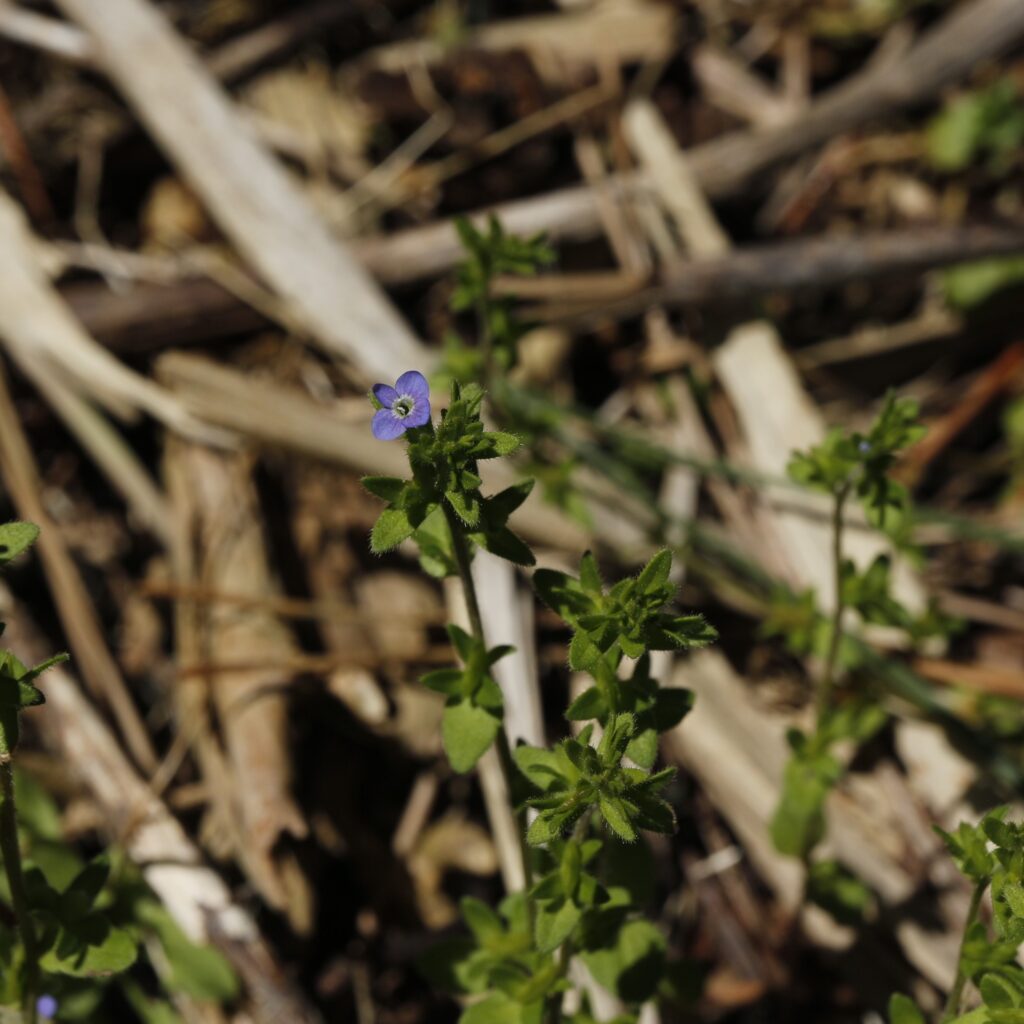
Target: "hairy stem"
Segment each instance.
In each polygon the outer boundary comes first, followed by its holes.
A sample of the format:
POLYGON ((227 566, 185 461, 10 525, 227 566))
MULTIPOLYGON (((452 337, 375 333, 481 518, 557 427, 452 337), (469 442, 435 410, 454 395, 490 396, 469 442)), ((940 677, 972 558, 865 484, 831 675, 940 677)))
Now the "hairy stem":
POLYGON ((30 916, 28 899, 24 881, 18 837, 14 782, 11 758, 7 751, 0 755, 0 850, 9 886, 14 910, 25 956, 25 986, 23 996, 24 1013, 27 1024, 35 1024, 38 981, 38 952, 35 933, 30 916))
POLYGON ((947 998, 942 1017, 944 1024, 958 1016, 962 995, 967 979, 963 965, 964 950, 969 930, 978 918, 981 901, 988 884, 988 878, 976 884, 972 894, 965 923, 957 960, 957 973, 947 998))
MULTIPOLYGON (((557 992, 549 999, 545 1014, 545 1024, 562 1024, 562 1005, 564 992, 557 992)), ((592 809, 583 814, 576 823, 570 838, 570 843, 580 846, 588 834, 593 814, 592 809)), ((570 935, 558 950, 558 962, 563 975, 567 973, 573 953, 572 935, 570 935)))
MULTIPOLYGON (((462 522, 446 502, 442 502, 443 509, 452 539, 454 555, 462 586, 472 634, 486 649, 486 642, 476 589, 472 574, 469 542, 462 522)), ((515 772, 511 749, 505 729, 502 724, 496 739, 498 757, 510 801, 512 797, 515 772)), ((527 817, 524 810, 515 814, 519 825, 519 837, 526 889, 532 885, 532 873, 529 848, 526 842, 527 817)))
POLYGON ((819 727, 830 709, 842 632, 842 622, 844 610, 842 537, 843 533, 843 515, 845 504, 850 492, 850 485, 846 484, 836 493, 832 519, 832 550, 835 580, 833 619, 829 645, 817 694, 816 707, 816 716, 819 727))

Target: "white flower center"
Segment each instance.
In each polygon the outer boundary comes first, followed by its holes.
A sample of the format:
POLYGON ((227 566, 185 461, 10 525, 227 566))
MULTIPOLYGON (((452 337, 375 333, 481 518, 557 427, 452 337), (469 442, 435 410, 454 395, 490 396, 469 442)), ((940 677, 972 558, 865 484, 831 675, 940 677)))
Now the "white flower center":
POLYGON ((392 407, 393 413, 400 418, 405 418, 412 412, 415 405, 415 401, 411 396, 405 395, 401 395, 394 403, 392 407))

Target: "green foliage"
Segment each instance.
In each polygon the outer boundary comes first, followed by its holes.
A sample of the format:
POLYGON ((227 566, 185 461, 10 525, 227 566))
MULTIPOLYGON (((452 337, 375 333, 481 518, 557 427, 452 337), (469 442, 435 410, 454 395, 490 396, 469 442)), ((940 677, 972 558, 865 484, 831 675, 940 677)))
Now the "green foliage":
POLYGON ((960 1024, 1016 1024, 1024 1020, 1024 971, 1017 962, 1018 951, 1024 940, 1024 825, 1007 821, 1005 807, 988 812, 976 826, 962 822, 952 834, 937 828, 959 869, 973 882, 974 890, 970 914, 965 922, 956 982, 944 1020, 960 1024), (984 1005, 962 1017, 958 1016, 960 996, 965 980, 971 980, 979 990, 984 1005), (994 935, 990 936, 984 924, 976 916, 985 888, 990 889, 994 919, 994 935))
POLYGON ((433 575, 451 575, 457 570, 445 507, 455 514, 473 543, 520 565, 533 564, 532 552, 507 526, 508 519, 527 497, 533 484, 527 480, 489 498, 481 496, 477 462, 511 454, 519 447, 519 439, 510 433, 485 430, 481 419, 482 389, 474 384, 463 386, 452 384, 451 402, 435 432, 431 424, 406 431, 412 479, 372 476, 362 479, 365 489, 388 503, 371 532, 370 546, 373 553, 385 553, 412 536, 420 546, 425 569, 433 575))
POLYGON ((926 1024, 926 1019, 913 1001, 904 995, 897 993, 890 998, 888 1009, 889 1024, 926 1024))
POLYGON ((643 919, 633 919, 625 922, 618 930, 612 942, 599 949, 585 951, 580 955, 596 980, 628 1004, 639 1004, 653 997, 660 985, 665 967, 666 947, 665 939, 655 925, 643 919))
POLYGON ((511 652, 512 648, 503 646, 488 650, 482 643, 456 625, 448 625, 448 632, 463 667, 433 671, 422 678, 423 685, 446 696, 447 700, 442 721, 442 740, 452 768, 458 772, 468 772, 493 742, 501 726, 503 711, 503 703, 501 691, 490 670, 499 659, 511 652))
POLYGON ((971 91, 952 100, 930 122, 927 132, 927 152, 932 165, 938 170, 952 172, 964 170, 983 159, 993 174, 1003 174, 1013 166, 1024 140, 1024 105, 1018 86, 1011 77, 1005 77, 985 88, 971 91))
POLYGON ((507 234, 498 219, 492 215, 484 230, 478 230, 467 218, 457 218, 455 224, 467 256, 457 269, 456 286, 451 297, 451 309, 456 312, 471 310, 476 311, 481 338, 477 347, 468 347, 458 335, 451 331, 445 338, 441 377, 466 383, 490 379, 494 374, 506 372, 516 364, 516 344, 526 328, 516 318, 513 298, 493 296, 493 280, 500 275, 518 277, 534 276, 541 268, 553 262, 555 255, 541 234, 525 238, 507 234))
POLYGON ((596 809, 609 829, 626 842, 634 842, 640 829, 658 832, 671 832, 676 822, 671 807, 657 795, 675 773, 671 767, 653 774, 643 769, 623 766, 622 759, 636 731, 635 718, 624 712, 608 722, 597 745, 590 744, 594 726, 587 726, 577 738, 566 738, 551 751, 527 746, 518 748, 514 755, 518 767, 534 787, 535 793, 527 802, 540 811, 527 833, 527 840, 534 845, 548 843, 556 839, 586 813, 596 809))
POLYGON ((835 860, 821 860, 813 863, 808 870, 806 885, 806 896, 809 901, 822 907, 838 922, 853 926, 862 925, 874 903, 871 892, 860 880, 835 860))
POLYGON ((1007 257, 994 257, 958 264, 943 271, 940 278, 943 295, 947 304, 954 309, 968 311, 982 304, 1003 289, 1019 285, 1024 281, 1024 257, 1011 256, 1007 257))
POLYGON ((837 497, 851 492, 857 495, 871 521, 881 528, 895 530, 908 502, 907 490, 890 478, 889 474, 899 452, 922 437, 925 429, 918 424, 918 406, 914 400, 898 398, 890 391, 879 414, 867 433, 850 432, 837 428, 830 431, 822 443, 806 452, 794 453, 788 467, 789 474, 795 481, 837 497))
POLYGON ((491 992, 486 1001, 473 1003, 460 1018, 460 1024, 489 1020, 530 1021, 538 1020, 545 998, 565 987, 554 957, 535 949, 527 894, 518 892, 506 898, 495 911, 481 901, 467 897, 461 903, 462 916, 471 934, 436 944, 419 962, 420 969, 436 988, 457 994, 474 995, 491 992), (488 1012, 499 1015, 492 1017, 481 1015, 488 1012))
POLYGON ((24 522, 10 522, 0 525, 0 564, 10 561, 29 548, 38 538, 40 532, 39 527, 32 523, 24 522))
POLYGON ((841 766, 835 757, 824 751, 800 732, 793 730, 788 737, 793 754, 786 766, 780 800, 771 823, 771 837, 779 852, 804 859, 825 835, 824 807, 827 796, 842 774, 841 766))
MULTIPOLYGON (((540 438, 551 435, 561 413, 548 405, 505 405, 500 374, 512 366, 521 326, 514 320, 512 303, 491 294, 494 276, 533 273, 552 256, 540 239, 512 239, 493 219, 485 233, 464 222, 457 225, 468 255, 460 271, 452 307, 476 310, 480 331, 480 349, 469 351, 454 334, 445 340, 445 372, 452 380, 451 402, 436 429, 430 424, 405 430, 412 479, 367 476, 364 487, 387 503, 371 535, 371 549, 380 553, 410 539, 418 546, 423 570, 438 577, 460 576, 472 631, 448 627, 460 665, 428 673, 422 683, 446 697, 441 738, 453 769, 467 772, 491 744, 497 741, 508 790, 525 829, 528 809, 537 812, 524 836, 530 846, 528 892, 509 896, 495 911, 479 900, 464 899, 461 912, 470 934, 439 943, 420 963, 435 986, 468 997, 459 1024, 536 1024, 556 1018, 572 953, 586 957, 594 974, 631 1005, 657 996, 684 1003, 694 992, 693 977, 667 964, 664 939, 654 927, 636 917, 632 900, 643 896, 639 878, 626 885, 607 881, 631 858, 623 852, 643 831, 670 832, 676 827, 673 807, 660 795, 675 770, 655 770, 659 734, 677 725, 693 705, 689 691, 660 687, 650 674, 650 651, 701 647, 717 635, 700 615, 680 615, 667 608, 675 596, 669 551, 658 552, 639 574, 605 590, 593 556, 584 556, 579 579, 545 569, 533 574, 536 592, 573 627, 569 664, 592 674, 593 684, 567 710, 568 720, 592 720, 577 737, 567 737, 550 749, 521 746, 509 756, 502 730, 502 695, 491 668, 510 648, 487 648, 470 563, 474 545, 520 565, 533 565, 533 553, 507 526, 508 518, 530 493, 532 481, 522 481, 493 496, 484 496, 476 463, 516 452, 524 435, 545 489, 580 518, 585 518, 571 482, 571 461, 541 450, 540 438), (487 431, 483 428, 481 379, 493 385, 495 414, 514 431, 487 431), (602 822, 610 838, 599 840, 588 833, 594 823, 602 822), (636 662, 619 678, 626 657, 636 662)), ((585 1002, 573 1024, 589 1024, 585 1002)), ((618 1024, 635 1024, 635 1015, 625 1014, 618 1024)))
POLYGON ((662 610, 675 596, 676 586, 670 582, 671 552, 663 550, 656 554, 637 576, 620 581, 605 593, 595 560, 589 553, 583 557, 578 580, 556 570, 539 570, 534 576, 534 585, 542 600, 574 628, 574 633, 569 651, 569 665, 576 670, 595 670, 602 658, 610 656, 615 663, 620 656, 639 658, 645 651, 697 648, 712 642, 718 634, 700 615, 682 616, 662 610))

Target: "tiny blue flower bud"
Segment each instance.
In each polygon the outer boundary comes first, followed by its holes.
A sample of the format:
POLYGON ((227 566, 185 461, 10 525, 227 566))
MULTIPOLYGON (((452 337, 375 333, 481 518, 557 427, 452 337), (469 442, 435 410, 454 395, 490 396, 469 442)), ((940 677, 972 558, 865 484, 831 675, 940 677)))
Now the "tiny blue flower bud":
POLYGON ((39 1015, 45 1020, 52 1020, 58 1011, 58 1002, 56 998, 49 994, 44 994, 39 997, 36 1004, 36 1008, 39 1015))

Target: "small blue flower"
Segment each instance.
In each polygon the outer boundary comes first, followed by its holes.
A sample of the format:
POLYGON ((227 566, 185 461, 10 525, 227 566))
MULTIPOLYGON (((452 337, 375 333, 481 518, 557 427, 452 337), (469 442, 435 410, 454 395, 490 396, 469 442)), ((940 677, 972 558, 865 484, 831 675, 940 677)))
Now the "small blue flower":
POLYGON ((45 1020, 52 1020, 58 1011, 58 1001, 54 996, 47 994, 43 994, 37 999, 36 1008, 39 1015, 45 1020))
POLYGON ((431 414, 428 382, 422 373, 411 369, 400 376, 393 387, 382 383, 374 384, 372 393, 382 406, 375 414, 372 421, 372 432, 378 440, 394 440, 403 435, 408 428, 424 426, 429 421, 431 414))
POLYGON ((872 448, 871 444, 868 440, 864 439, 859 442, 858 447, 858 451, 862 454, 869 454, 872 448))

